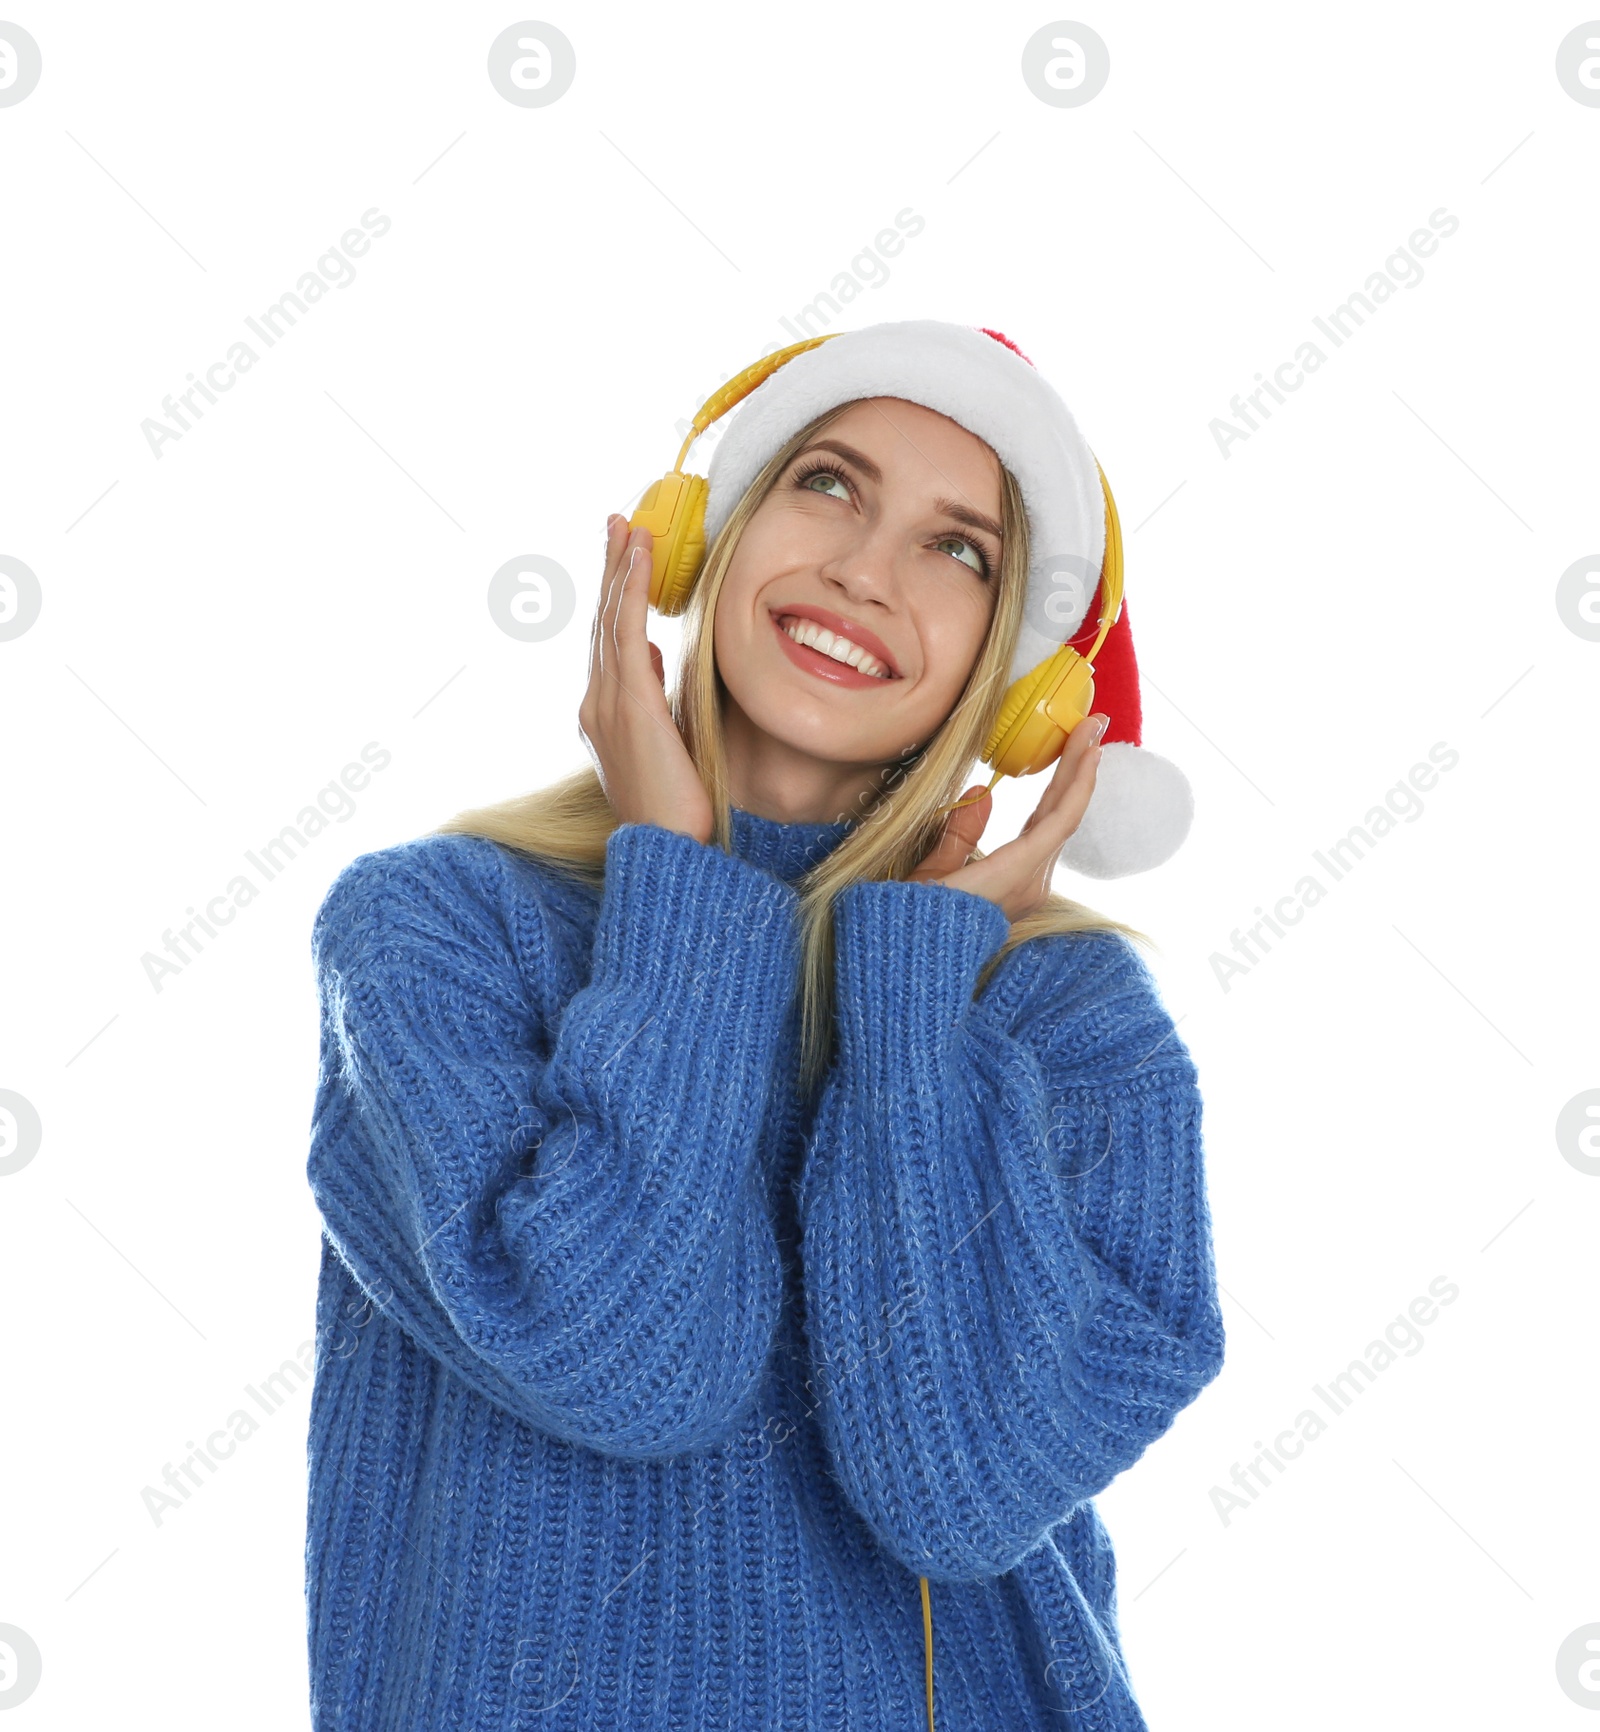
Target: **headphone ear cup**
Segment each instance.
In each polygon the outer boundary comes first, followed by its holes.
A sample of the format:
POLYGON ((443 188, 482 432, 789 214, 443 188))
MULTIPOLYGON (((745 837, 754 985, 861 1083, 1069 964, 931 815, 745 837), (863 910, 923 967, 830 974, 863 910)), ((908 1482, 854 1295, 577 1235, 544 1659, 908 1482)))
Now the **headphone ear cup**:
POLYGON ((704 518, 709 489, 708 479, 674 470, 647 489, 630 520, 630 528, 644 526, 652 533, 652 570, 649 599, 651 606, 666 616, 677 615, 686 607, 705 552, 704 518))
POLYGON ((999 770, 1002 775, 1012 774, 999 761, 1004 745, 1013 733, 1025 709, 1037 700, 1043 677, 1043 670, 1037 670, 1013 683, 1007 692, 1001 709, 982 754, 982 761, 999 770))
POLYGON ((1076 650, 1064 645, 1052 657, 1011 685, 982 756, 1002 776, 1014 778, 1035 773, 1059 759, 1071 729, 1087 715, 1094 702, 1093 668, 1076 650))

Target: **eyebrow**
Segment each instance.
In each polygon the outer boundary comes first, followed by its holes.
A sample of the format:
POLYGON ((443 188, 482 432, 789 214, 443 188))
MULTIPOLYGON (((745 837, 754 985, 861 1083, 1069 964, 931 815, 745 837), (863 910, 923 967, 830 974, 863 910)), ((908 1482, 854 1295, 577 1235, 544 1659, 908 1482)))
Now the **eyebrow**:
MULTIPOLYGON (((954 499, 942 497, 934 501, 935 510, 967 526, 984 531, 1003 545, 1003 527, 990 517, 954 499)), ((883 477, 880 467, 865 454, 843 442, 831 439, 814 441, 805 451, 821 449, 828 450, 854 464, 874 485, 881 485, 883 477)))

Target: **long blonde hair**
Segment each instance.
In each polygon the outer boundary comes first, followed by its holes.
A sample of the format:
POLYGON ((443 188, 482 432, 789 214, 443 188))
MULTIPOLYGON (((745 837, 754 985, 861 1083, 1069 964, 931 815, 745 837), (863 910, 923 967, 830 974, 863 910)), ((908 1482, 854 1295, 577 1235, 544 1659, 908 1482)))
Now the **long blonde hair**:
MULTIPOLYGON (((799 879, 801 1042, 800 1086, 808 1096, 828 1066, 833 1043, 833 903, 852 882, 905 878, 935 846, 943 829, 942 805, 958 797, 1003 705, 1026 596, 1030 544, 1020 485, 1001 465, 1003 546, 994 618, 963 693, 934 736, 912 755, 887 767, 882 792, 827 857, 799 879)), ((682 661, 668 707, 710 795, 714 816, 712 846, 729 848, 732 828, 721 704, 726 690, 715 664, 712 627, 719 590, 746 525, 794 456, 851 404, 831 408, 794 434, 756 476, 709 547, 685 613, 682 661)), ((430 833, 479 835, 558 867, 599 889, 603 887, 606 843, 619 822, 593 764, 539 790, 453 816, 430 833)), ((1085 932, 1112 932, 1150 946, 1148 935, 1051 890, 1036 909, 1011 923, 1007 939, 981 969, 976 989, 980 994, 1004 956, 1032 937, 1085 932)))

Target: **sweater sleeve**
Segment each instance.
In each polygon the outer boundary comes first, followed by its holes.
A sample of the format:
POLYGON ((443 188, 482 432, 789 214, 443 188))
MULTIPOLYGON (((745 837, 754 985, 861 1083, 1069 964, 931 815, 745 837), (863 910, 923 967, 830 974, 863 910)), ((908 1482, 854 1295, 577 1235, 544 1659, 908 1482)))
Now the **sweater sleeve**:
POLYGON ((938 1580, 976 1579, 1009 1571, 1059 1522, 1139 1458, 1220 1370, 1225 1342, 1214 1274, 1196 1071, 1138 955, 1117 935, 1079 934, 1038 938, 1007 957, 980 1001, 972 998, 979 970, 1010 930, 1003 910, 986 899, 945 886, 890 880, 849 886, 834 909, 838 1050, 820 1093, 800 1189, 806 1316, 823 1435, 844 1492, 883 1545, 908 1568, 938 1580), (1001 1010, 992 988, 1011 975, 1001 1010))
POLYGON ((760 1114, 729 1107, 764 1100, 798 957, 795 890, 777 877, 722 851, 656 825, 626 825, 611 835, 588 979, 554 1018, 544 1014, 556 924, 525 889, 510 899, 497 888, 511 873, 476 839, 431 840, 357 858, 329 890, 312 932, 324 1044, 307 1174, 329 1238, 371 1301, 481 1394, 545 1432, 614 1456, 661 1457, 707 1447, 722 1439, 755 1394, 781 1306, 781 1267, 755 1154, 760 1114))

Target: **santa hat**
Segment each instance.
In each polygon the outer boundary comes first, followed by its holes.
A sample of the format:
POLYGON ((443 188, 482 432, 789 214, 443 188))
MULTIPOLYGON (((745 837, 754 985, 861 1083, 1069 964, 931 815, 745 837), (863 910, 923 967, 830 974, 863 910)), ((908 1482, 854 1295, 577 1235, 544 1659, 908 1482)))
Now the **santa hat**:
MULTIPOLYGON (((1026 676, 1067 642, 1084 654, 1094 645, 1101 610, 1098 580, 1105 551, 1106 506, 1095 458, 1061 397, 1010 339, 997 332, 929 319, 877 324, 831 337, 780 366, 728 416, 709 463, 705 531, 708 546, 763 466, 801 427, 828 410, 861 398, 902 398, 946 415, 987 443, 1021 485, 1029 528, 1030 565, 1024 615, 1010 671, 1013 682, 1026 676)), ((1112 878, 1147 870, 1169 859, 1187 835, 1193 813, 1192 790, 1178 766, 1141 747, 1143 713, 1126 600, 1095 660, 1095 710, 1109 715, 1094 792, 1084 817, 1062 851, 1061 861, 1087 877, 1112 878)))

